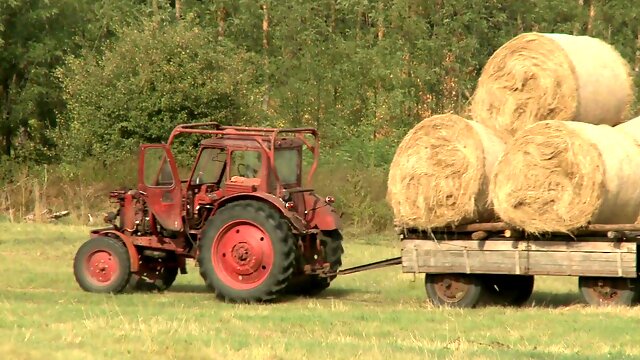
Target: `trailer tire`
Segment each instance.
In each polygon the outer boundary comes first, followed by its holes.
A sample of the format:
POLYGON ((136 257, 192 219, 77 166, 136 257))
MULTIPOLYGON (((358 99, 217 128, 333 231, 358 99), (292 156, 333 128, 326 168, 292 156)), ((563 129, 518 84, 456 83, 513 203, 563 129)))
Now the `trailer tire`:
POLYGON ((485 293, 485 285, 478 275, 468 274, 425 274, 425 288, 428 297, 434 305, 446 307, 465 308, 472 308, 477 306, 485 293))
POLYGON ((526 303, 531 296, 534 288, 534 281, 535 279, 533 275, 519 275, 497 274, 486 274, 484 278, 486 289, 486 299, 487 305, 521 306, 526 303))
POLYGON ((598 277, 585 277, 579 277, 579 288, 584 300, 589 304, 593 306, 630 306, 634 304, 640 296, 640 285, 637 278, 598 277))

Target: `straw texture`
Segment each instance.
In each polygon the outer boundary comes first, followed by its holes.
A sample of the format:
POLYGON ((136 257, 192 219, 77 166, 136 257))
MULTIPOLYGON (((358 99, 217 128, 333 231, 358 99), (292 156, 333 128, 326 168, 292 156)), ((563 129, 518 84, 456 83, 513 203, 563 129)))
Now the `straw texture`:
POLYGON ((505 44, 492 55, 483 69, 473 96, 470 111, 472 118, 488 127, 505 140, 509 139, 519 131, 539 121, 552 119, 577 121, 598 124, 616 125, 624 121, 633 101, 633 86, 629 65, 612 46, 596 38, 558 34, 525 33, 514 38, 505 44))
POLYGON ((504 149, 504 144, 481 124, 451 114, 435 116, 424 120, 410 130, 399 146, 390 167, 387 198, 394 212, 396 225, 400 226, 424 229, 480 221, 490 221, 494 219, 494 213, 489 202, 488 187, 489 177, 497 160, 504 149))

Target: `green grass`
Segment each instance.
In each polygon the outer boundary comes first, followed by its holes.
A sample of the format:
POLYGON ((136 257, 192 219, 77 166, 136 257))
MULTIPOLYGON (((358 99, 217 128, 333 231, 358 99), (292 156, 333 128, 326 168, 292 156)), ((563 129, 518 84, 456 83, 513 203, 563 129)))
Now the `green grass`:
MULTIPOLYGON (((422 278, 400 272, 399 268, 380 269, 337 279, 330 289, 317 298, 292 298, 282 303, 266 305, 236 305, 222 303, 206 290, 193 263, 189 263, 190 274, 180 276, 172 289, 164 293, 139 293, 113 296, 85 293, 75 283, 72 272, 72 260, 77 247, 85 240, 88 229, 83 227, 0 223, 0 353, 3 359, 81 359, 131 358, 252 359, 403 359, 447 358, 460 359, 565 358, 640 358, 640 308, 593 308, 580 304, 574 278, 538 278, 531 305, 519 309, 492 307, 469 310, 443 309, 434 308, 425 301, 422 278)), ((369 238, 346 236, 345 266, 398 255, 397 245, 392 236, 377 235, 369 238)))

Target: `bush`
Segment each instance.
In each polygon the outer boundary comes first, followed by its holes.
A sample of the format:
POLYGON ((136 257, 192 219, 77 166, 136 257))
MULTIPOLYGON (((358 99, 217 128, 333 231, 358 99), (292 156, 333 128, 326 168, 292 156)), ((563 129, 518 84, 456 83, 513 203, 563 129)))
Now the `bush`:
MULTIPOLYGON (((64 95, 68 111, 62 117, 60 142, 66 162, 76 162, 82 159, 93 158, 103 159, 116 158, 128 153, 140 143, 164 141, 175 125, 207 119, 222 123, 247 124, 252 107, 249 102, 253 97, 247 83, 261 76, 257 74, 253 56, 216 37, 212 33, 192 22, 186 20, 162 25, 150 21, 140 28, 131 28, 123 31, 116 41, 108 44, 100 58, 86 53, 83 59, 69 58, 67 66, 58 73, 64 85, 64 95)), ((182 144, 187 148, 194 143, 182 144)))

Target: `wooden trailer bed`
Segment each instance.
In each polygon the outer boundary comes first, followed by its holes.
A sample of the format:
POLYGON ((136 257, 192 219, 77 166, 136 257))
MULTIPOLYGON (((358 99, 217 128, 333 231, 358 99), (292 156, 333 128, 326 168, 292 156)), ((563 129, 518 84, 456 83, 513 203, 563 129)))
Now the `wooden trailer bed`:
POLYGON ((489 297, 494 302, 516 305, 526 302, 533 289, 533 275, 578 276, 580 289, 586 301, 593 305, 616 304, 630 305, 640 298, 638 274, 638 243, 640 239, 640 225, 630 224, 604 225, 591 225, 568 234, 526 234, 503 223, 478 223, 446 229, 433 229, 429 231, 410 229, 400 229, 402 271, 406 273, 425 273, 425 284, 428 295, 435 304, 465 307, 472 307, 489 297))

